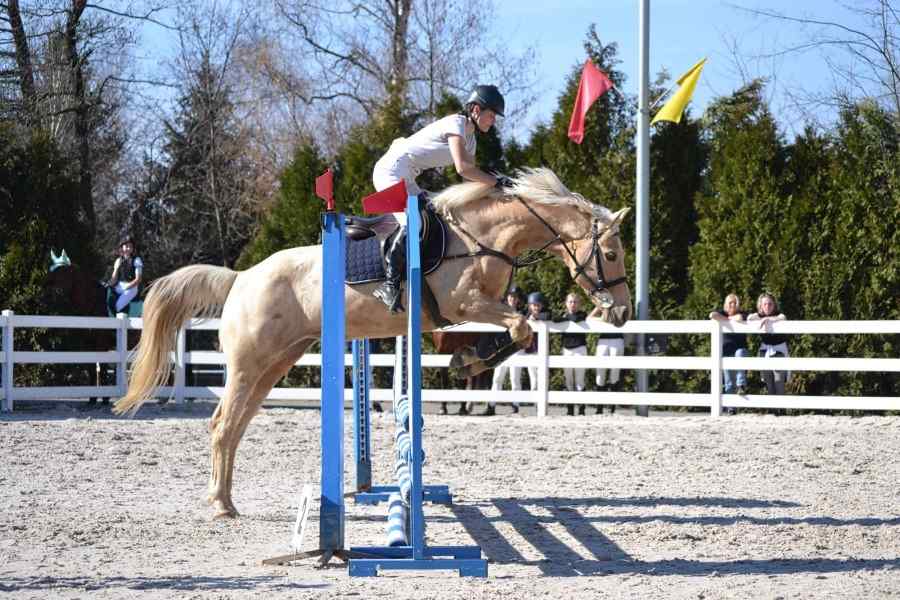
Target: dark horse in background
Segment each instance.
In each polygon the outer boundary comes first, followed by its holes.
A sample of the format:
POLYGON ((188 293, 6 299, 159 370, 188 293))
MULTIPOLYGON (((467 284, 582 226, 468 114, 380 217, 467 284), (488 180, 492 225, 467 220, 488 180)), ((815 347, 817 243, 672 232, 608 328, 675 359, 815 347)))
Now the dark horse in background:
MULTIPOLYGON (((484 333, 478 332, 433 331, 431 335, 436 352, 442 354, 451 354, 460 349, 468 347, 476 347, 484 333)), ((491 388, 493 370, 488 370, 473 376, 465 377, 465 390, 487 390, 491 388)), ((442 389, 451 389, 451 377, 448 369, 440 369, 440 378, 442 389)), ((463 415, 471 414, 471 402, 461 402, 458 414, 463 415)), ((447 413, 447 402, 442 402, 440 410, 442 415, 447 413)))
MULTIPOLYGON (((58 256, 51 251, 51 264, 44 286, 45 296, 60 314, 79 316, 110 317, 107 305, 107 297, 108 289, 103 283, 73 264, 64 251, 58 256)), ((93 330, 82 330, 85 350, 100 352, 117 348, 115 330, 95 329, 93 330)), ((97 362, 95 382, 97 386, 114 385, 115 379, 114 370, 97 362)), ((140 317, 143 303, 137 300, 130 303, 128 308, 130 317, 140 317)), ((128 347, 133 348, 139 341, 141 331, 133 330, 128 335, 128 347)), ((89 404, 95 404, 98 398, 89 398, 89 404)), ((104 398, 102 403, 107 403, 109 398, 104 398)))

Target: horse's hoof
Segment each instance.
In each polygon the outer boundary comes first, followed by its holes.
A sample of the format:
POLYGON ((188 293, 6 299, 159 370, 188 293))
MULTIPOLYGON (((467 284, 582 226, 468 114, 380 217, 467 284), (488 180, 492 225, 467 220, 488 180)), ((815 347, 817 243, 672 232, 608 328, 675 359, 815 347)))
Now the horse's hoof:
POLYGON ((480 360, 472 347, 464 347, 456 350, 452 355, 449 366, 452 368, 457 368, 464 367, 480 360))
POLYGON ((480 361, 457 368, 451 368, 450 371, 451 376, 456 378, 463 379, 476 376, 489 368, 484 362, 479 360, 480 361))

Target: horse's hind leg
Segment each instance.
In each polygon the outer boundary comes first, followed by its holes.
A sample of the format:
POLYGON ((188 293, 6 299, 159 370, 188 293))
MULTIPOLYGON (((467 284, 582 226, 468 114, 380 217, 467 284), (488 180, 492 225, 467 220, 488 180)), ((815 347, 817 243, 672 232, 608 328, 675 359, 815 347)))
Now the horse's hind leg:
POLYGON ((311 342, 306 341, 292 348, 291 356, 268 368, 255 382, 242 373, 238 373, 229 380, 225 395, 213 414, 210 422, 211 444, 211 473, 207 502, 213 505, 216 512, 215 517, 235 517, 239 514, 232 500, 232 491, 234 462, 238 446, 247 427, 271 389, 287 372, 311 342))

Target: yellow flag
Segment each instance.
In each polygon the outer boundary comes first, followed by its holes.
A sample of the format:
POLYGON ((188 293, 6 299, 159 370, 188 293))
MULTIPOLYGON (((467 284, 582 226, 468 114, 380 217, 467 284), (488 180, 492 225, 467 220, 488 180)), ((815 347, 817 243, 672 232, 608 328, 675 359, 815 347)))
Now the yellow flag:
POLYGON ((680 87, 658 112, 651 122, 651 124, 664 120, 679 123, 681 119, 683 111, 693 94, 701 73, 703 67, 707 59, 705 58, 697 63, 687 72, 679 78, 676 82, 680 87))

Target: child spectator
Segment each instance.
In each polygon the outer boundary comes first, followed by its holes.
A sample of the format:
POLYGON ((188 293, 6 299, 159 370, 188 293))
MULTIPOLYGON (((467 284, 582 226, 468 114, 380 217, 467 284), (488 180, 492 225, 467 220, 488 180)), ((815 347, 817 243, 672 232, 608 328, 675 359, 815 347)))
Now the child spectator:
MULTIPOLYGON (((565 332, 561 336, 563 356, 587 356, 587 341, 586 334, 565 332)), ((575 293, 569 293, 566 298, 566 311, 560 318, 555 318, 553 322, 583 322, 587 316, 585 312, 580 309, 580 299, 575 293)), ((565 383, 567 391, 575 391, 582 392, 585 388, 585 368, 564 368, 565 383)), ((570 417, 575 414, 575 405, 570 403, 567 407, 567 413, 570 417)), ((578 404, 578 415, 585 415, 585 404, 578 404)))
MULTIPOLYGON (((531 321, 545 321, 550 319, 549 313, 545 311, 546 301, 544 295, 539 291, 528 294, 527 319, 531 321)), ((537 367, 528 367, 529 378, 530 382, 530 389, 535 392, 538 388, 537 367)), ((531 345, 525 351, 526 354, 533 354, 537 352, 538 342, 538 334, 536 331, 532 337, 531 345)))

